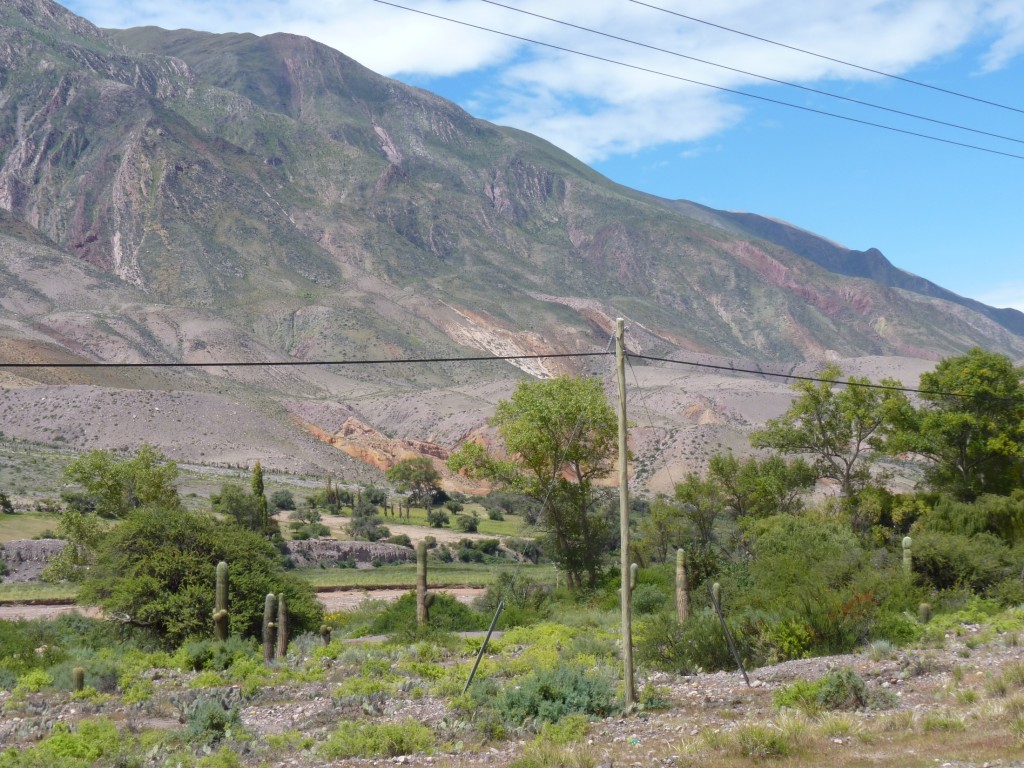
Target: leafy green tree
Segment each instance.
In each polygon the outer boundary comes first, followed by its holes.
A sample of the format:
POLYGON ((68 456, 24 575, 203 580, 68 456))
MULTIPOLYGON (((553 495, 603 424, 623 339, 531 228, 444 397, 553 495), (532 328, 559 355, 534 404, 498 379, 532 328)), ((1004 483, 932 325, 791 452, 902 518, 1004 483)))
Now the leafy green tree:
POLYGON ((239 485, 235 483, 224 483, 219 493, 210 495, 212 511, 225 517, 245 529, 260 533, 263 529, 263 518, 258 499, 239 485))
POLYGON ((953 494, 957 499, 969 501, 984 493, 1006 494, 1024 483, 1024 369, 1016 368, 1007 356, 975 348, 964 355, 943 359, 933 371, 922 374, 920 382, 922 406, 915 408, 907 404, 898 411, 894 420, 893 449, 917 454, 930 463, 925 476, 931 488, 953 494))
POLYGON ((292 491, 288 490, 279 490, 270 495, 270 504, 277 510, 284 510, 288 511, 296 509, 296 503, 292 491))
POLYGON ((229 601, 232 633, 254 638, 260 634, 265 595, 269 592, 286 594, 290 629, 295 635, 316 630, 322 621, 322 610, 309 584, 284 572, 274 546, 260 535, 229 522, 217 521, 211 516, 175 507, 152 506, 132 510, 125 520, 104 535, 97 546, 94 563, 82 585, 80 595, 86 603, 100 605, 113 620, 151 629, 173 647, 191 637, 205 637, 211 635, 216 563, 224 559, 231 570, 229 601))
POLYGON ((0 491, 0 513, 5 514, 14 514, 14 508, 8 496, 4 492, 0 491))
POLYGON ((354 507, 352 518, 349 524, 349 532, 355 540, 378 541, 390 536, 390 530, 382 525, 383 521, 376 506, 367 500, 363 499, 354 507))
POLYGON ((641 558, 645 562, 664 562, 674 555, 676 549, 684 546, 689 540, 688 527, 681 507, 660 497, 651 504, 649 515, 641 518, 638 523, 636 540, 634 546, 641 558))
POLYGON ((428 505, 436 492, 440 490, 441 476, 428 457, 416 457, 402 460, 397 463, 386 472, 387 479, 395 484, 401 490, 411 490, 414 499, 421 503, 428 505))
POLYGON ((715 539, 715 529, 716 523, 726 510, 727 500, 724 490, 720 483, 712 479, 704 479, 692 472, 682 483, 677 483, 675 489, 675 499, 680 503, 678 507, 683 518, 690 524, 699 542, 704 545, 712 543, 715 539))
POLYGON ((597 379, 563 377, 540 381, 521 381, 510 399, 499 403, 491 423, 498 428, 508 459, 493 458, 481 446, 466 443, 449 459, 448 468, 511 486, 543 504, 538 524, 544 532, 543 541, 552 559, 564 570, 570 589, 585 583, 594 586, 600 573, 604 551, 611 537, 610 525, 594 506, 597 500, 594 482, 611 473, 617 453, 617 420, 597 379))
POLYGON ((180 502, 176 486, 178 470, 175 462, 166 460, 160 452, 148 445, 143 445, 133 458, 119 459, 113 453, 97 450, 82 455, 67 467, 64 474, 67 481, 81 484, 99 516, 110 518, 123 518, 133 509, 146 505, 179 506, 180 502))
POLYGON ((816 471, 801 458, 789 461, 777 455, 762 459, 752 457, 742 461, 730 453, 713 455, 709 464, 709 479, 715 481, 722 487, 727 503, 737 518, 750 517, 762 517, 778 514, 790 514, 798 512, 803 506, 801 495, 815 485, 816 471))
MULTIPOLYGON (((838 389, 835 384, 843 374, 837 366, 830 365, 819 374, 820 382, 800 381, 792 388, 797 395, 790 407, 781 417, 769 420, 765 428, 752 433, 751 442, 755 447, 771 449, 786 454, 803 454, 811 456, 817 477, 834 480, 839 484, 844 498, 853 499, 870 481, 870 465, 884 447, 884 438, 893 413, 906 406, 907 398, 902 392, 874 387, 865 377, 849 377, 849 385, 838 389)), ((890 379, 882 379, 881 387, 901 387, 900 382, 890 379)))
POLYGON ((253 469, 252 480, 252 494, 256 501, 259 516, 260 528, 263 529, 267 528, 269 521, 269 513, 267 499, 265 493, 263 474, 261 463, 257 461, 253 469))

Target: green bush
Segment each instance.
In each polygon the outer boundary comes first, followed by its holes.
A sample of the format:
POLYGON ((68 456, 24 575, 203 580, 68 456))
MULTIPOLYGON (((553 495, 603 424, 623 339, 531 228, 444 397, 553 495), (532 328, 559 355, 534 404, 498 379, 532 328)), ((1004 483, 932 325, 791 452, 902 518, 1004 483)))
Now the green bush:
POLYGON ((579 713, 603 717, 610 715, 616 708, 614 689, 609 678, 599 673, 592 673, 577 666, 559 662, 552 668, 538 669, 520 681, 519 685, 506 690, 498 697, 497 706, 505 720, 514 725, 549 722, 556 723, 568 714, 579 713))
POLYGON ((788 707, 798 709, 812 715, 824 710, 848 710, 868 708, 882 708, 894 705, 894 699, 884 691, 873 692, 869 690, 863 679, 848 667, 838 667, 830 670, 817 681, 798 680, 793 684, 775 692, 772 703, 778 708, 788 707))
POLYGON ((988 533, 998 537, 1009 546, 1024 542, 1024 489, 1017 489, 1009 496, 983 495, 973 502, 961 502, 948 497, 941 497, 936 504, 922 516, 916 526, 918 530, 956 534, 970 537, 980 533, 988 533))
POLYGON ((121 735, 114 724, 108 718, 81 720, 73 732, 67 723, 56 722, 50 735, 38 744, 24 749, 12 748, 0 753, 0 768, 91 768, 97 765, 122 766, 126 768, 141 765, 141 760, 133 756, 135 741, 130 737, 121 735))
POLYGON ((296 503, 292 491, 288 490, 279 490, 270 495, 270 502, 273 507, 278 510, 292 510, 296 509, 296 503))
POLYGON ((175 662, 181 668, 193 671, 225 671, 238 659, 254 657, 260 653, 260 649, 255 639, 231 636, 224 642, 208 639, 186 642, 175 655, 175 662))
POLYGON ((633 611, 639 615, 651 614, 663 609, 671 603, 671 598, 658 587, 652 584, 640 584, 633 590, 632 601, 633 611))
POLYGON ((125 520, 105 534, 99 545, 95 562, 81 588, 80 599, 102 606, 107 612, 149 627, 168 645, 177 646, 189 638, 211 635, 216 563, 226 560, 230 569, 230 620, 232 634, 253 637, 260 636, 265 594, 272 592, 286 594, 291 629, 295 634, 319 629, 323 613, 310 584, 283 571, 276 548, 265 537, 229 522, 178 508, 142 508, 131 511, 125 520))
POLYGON ((197 700, 189 713, 183 736, 186 741, 194 744, 211 745, 225 739, 230 739, 241 735, 241 721, 237 710, 224 706, 219 700, 203 698, 197 700))
MULTIPOLYGON (((489 621, 488 617, 467 607, 451 596, 441 593, 435 593, 433 602, 430 608, 430 620, 429 624, 431 631, 449 632, 486 630, 489 621)), ((404 595, 376 616, 368 629, 370 634, 413 634, 417 633, 416 610, 416 594, 411 592, 404 595)))
POLYGON ((1019 564, 1014 564, 1011 552, 995 535, 982 533, 969 537, 957 534, 932 531, 924 531, 913 535, 913 569, 927 584, 936 589, 947 589, 960 586, 967 587, 977 592, 991 587, 1006 577, 1019 573, 1019 564))
POLYGON ((320 748, 319 755, 330 760, 349 758, 393 757, 431 751, 434 745, 434 735, 430 728, 410 719, 400 722, 386 722, 380 723, 361 721, 343 721, 320 748))

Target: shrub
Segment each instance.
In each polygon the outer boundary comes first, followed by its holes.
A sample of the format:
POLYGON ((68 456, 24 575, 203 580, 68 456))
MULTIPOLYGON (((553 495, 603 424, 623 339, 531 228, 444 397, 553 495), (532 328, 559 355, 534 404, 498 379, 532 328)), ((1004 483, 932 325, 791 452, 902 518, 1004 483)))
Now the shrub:
POLYGON ((97 552, 96 560, 80 591, 80 599, 102 606, 108 612, 150 627, 168 645, 179 645, 187 638, 211 634, 216 563, 224 559, 230 566, 230 618, 232 634, 253 637, 260 635, 265 595, 269 592, 286 594, 291 628, 295 634, 320 628, 322 608, 316 600, 311 585, 284 572, 275 547, 265 538, 230 522, 178 508, 143 508, 132 511, 124 521, 104 535, 97 552))
MULTIPOLYGON (((483 630, 487 628, 488 618, 464 605, 452 596, 436 592, 430 610, 430 627, 432 631, 450 632, 483 630)), ((369 634, 413 634, 417 632, 416 611, 416 594, 411 592, 404 595, 377 615, 372 622, 369 629, 369 634)))
POLYGON ((552 668, 544 668, 536 670, 522 680, 518 686, 506 690, 499 696, 497 704, 499 710, 508 722, 519 725, 532 721, 538 724, 544 722, 557 722, 567 715, 574 713, 580 713, 602 717, 610 715, 615 709, 615 698, 612 683, 607 677, 598 673, 592 673, 574 665, 559 662, 552 668))
POLYGON ((817 681, 798 680, 793 684, 776 692, 773 697, 773 702, 776 707, 793 707, 811 715, 824 710, 844 710, 868 708, 880 708, 892 706, 893 698, 882 691, 873 692, 868 689, 864 681, 850 667, 841 667, 830 670, 817 681))
POLYGON ((478 529, 479 522, 477 517, 470 515, 463 515, 459 514, 456 519, 459 529, 468 533, 475 533, 478 529))
POLYGON ((983 533, 969 537, 957 534, 929 531, 916 534, 913 538, 913 571, 935 589, 947 589, 961 585, 978 592, 992 586, 1010 574, 1013 569, 1010 550, 994 535, 983 533))
POLYGON ((653 584, 640 584, 633 590, 632 601, 632 605, 634 612, 640 615, 650 614, 663 609, 671 602, 662 590, 653 584))
POLYGON ((237 660, 256 656, 260 651, 255 639, 230 636, 226 641, 206 640, 191 641, 183 645, 175 656, 175 662, 180 668, 193 671, 225 671, 237 660))
POLYGON ((488 519, 494 521, 504 521, 504 515, 500 509, 495 508, 487 510, 488 519))
POLYGON ((270 495, 270 502, 273 507, 278 510, 292 510, 296 509, 296 503, 292 491, 288 490, 279 490, 270 495))
POLYGON ((389 722, 379 723, 360 721, 344 721, 339 726, 321 747, 319 751, 320 756, 331 760, 355 757, 365 758, 380 757, 394 757, 429 751, 434 747, 434 736, 430 728, 410 719, 400 722, 389 722))
POLYGON ((74 731, 64 722, 55 723, 50 735, 39 743, 26 749, 12 748, 0 753, 0 768, 41 768, 45 766, 59 766, 63 768, 90 768, 95 765, 119 765, 129 766, 138 764, 129 757, 135 742, 131 738, 120 734, 112 721, 103 717, 80 721, 74 731))
POLYGON ((385 541, 389 543, 410 548, 413 546, 410 537, 406 534, 400 534, 388 537, 385 541))
POLYGON ((237 710, 225 707, 222 703, 214 699, 203 698, 197 700, 189 713, 186 727, 183 733, 185 740, 190 743, 208 745, 214 744, 224 739, 239 735, 241 723, 237 710))
POLYGON ((449 514, 442 509, 433 509, 427 514, 427 519, 430 526, 436 528, 441 528, 449 524, 449 514))

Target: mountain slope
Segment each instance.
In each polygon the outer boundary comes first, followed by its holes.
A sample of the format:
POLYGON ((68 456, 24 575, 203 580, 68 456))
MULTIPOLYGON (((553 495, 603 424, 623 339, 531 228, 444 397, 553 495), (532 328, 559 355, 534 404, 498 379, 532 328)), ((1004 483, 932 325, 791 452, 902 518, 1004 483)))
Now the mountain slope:
MULTIPOLYGON (((616 185, 537 136, 483 122, 437 96, 377 75, 341 53, 296 35, 212 34, 187 30, 100 30, 48 0, 0 0, 0 354, 113 361, 322 360, 542 354, 606 349, 616 315, 629 319, 631 349, 660 356, 739 361, 785 371, 804 361, 875 355, 934 360, 979 345, 1024 358, 1024 314, 978 305, 894 268, 878 252, 853 253, 810 233, 750 214, 730 214, 683 201, 667 201, 616 185)), ((452 445, 478 427, 519 376, 598 370, 599 363, 548 359, 499 363, 292 369, 211 369, 75 376, 46 382, 193 390, 244 400, 276 415, 273 429, 294 429, 291 419, 331 436, 342 427, 330 414, 343 412, 394 437, 452 445)), ((715 383, 685 385, 654 376, 665 403, 665 418, 645 439, 655 453, 687 430, 746 429, 757 420, 715 401, 715 383)))

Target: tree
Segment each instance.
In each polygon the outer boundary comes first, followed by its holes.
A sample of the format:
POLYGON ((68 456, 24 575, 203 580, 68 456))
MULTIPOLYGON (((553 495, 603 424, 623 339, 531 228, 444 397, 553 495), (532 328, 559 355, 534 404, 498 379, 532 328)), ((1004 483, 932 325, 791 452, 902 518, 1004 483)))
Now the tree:
POLYGON ((726 498, 723 488, 717 481, 710 479, 703 479, 691 472, 684 481, 675 485, 675 499, 681 503, 680 511, 682 515, 692 526, 700 543, 704 545, 711 544, 715 538, 714 530, 717 519, 725 512, 726 498))
POLYGON ((440 488, 441 476, 428 457, 417 457, 402 460, 397 463, 386 472, 387 479, 397 485, 400 490, 411 490, 414 499, 428 506, 433 496, 440 488))
POLYGON ((125 520, 104 535, 98 545, 95 561, 79 592, 85 602, 101 606, 114 620, 149 628, 158 633, 172 647, 191 637, 203 637, 211 635, 216 564, 223 559, 230 564, 230 617, 232 633, 255 638, 260 634, 265 594, 285 593, 292 633, 317 631, 322 619, 322 610, 309 584, 284 572, 274 546, 257 533, 183 508, 150 506, 131 511, 125 520))
POLYGON ((14 514, 14 508, 8 496, 4 492, 0 491, 0 513, 5 514, 14 514))
POLYGON ((390 536, 390 530, 382 525, 382 519, 378 513, 377 507, 366 499, 362 499, 353 510, 352 520, 349 525, 349 531, 354 539, 374 542, 390 536))
POLYGON ((638 524, 635 547, 645 562, 666 562, 670 556, 674 557, 675 550, 683 546, 689 538, 682 510, 676 505, 660 497, 651 504, 649 515, 641 518, 638 524))
POLYGON ((584 582, 594 586, 601 569, 601 561, 612 531, 602 515, 595 513, 595 481, 611 473, 617 449, 617 420, 597 379, 563 377, 541 381, 520 381, 510 400, 499 402, 491 424, 497 427, 508 459, 492 457, 481 446, 466 443, 450 458, 448 468, 508 485, 542 503, 538 525, 543 529, 545 546, 553 560, 564 570, 571 590, 584 582))
POLYGON ((735 517, 762 517, 783 513, 796 513, 802 508, 802 494, 814 485, 816 474, 813 468, 800 458, 789 462, 777 454, 764 459, 753 457, 741 461, 730 453, 713 455, 709 464, 709 478, 720 485, 724 493, 727 505, 732 508, 735 517))
POLYGON ((265 491, 261 464, 258 460, 253 468, 252 483, 252 493, 256 500, 260 524, 260 528, 267 528, 269 521, 269 515, 267 499, 265 495, 265 491))
POLYGON ((224 483, 219 493, 211 494, 211 507, 212 511, 225 517, 245 529, 256 532, 263 532, 263 517, 257 498, 248 492, 241 486, 235 483, 224 483))
MULTIPOLYGON (((755 447, 772 449, 785 454, 805 454, 813 457, 813 466, 818 478, 831 479, 839 483, 843 497, 853 499, 870 481, 869 465, 884 447, 884 435, 894 412, 905 406, 907 396, 895 389, 879 389, 863 377, 849 377, 847 386, 837 390, 835 386, 842 373, 838 367, 830 364, 819 376, 820 382, 800 381, 791 388, 798 394, 790 407, 781 417, 769 420, 765 428, 754 432, 750 441, 755 447)), ((897 380, 883 379, 880 386, 896 388, 903 386, 897 380)))
POLYGON ((175 484, 178 472, 175 462, 166 460, 161 453, 145 443, 133 458, 120 460, 111 452, 96 450, 84 454, 70 464, 65 471, 65 480, 83 485, 92 506, 101 517, 124 518, 130 510, 146 505, 179 506, 180 501, 175 484))
POLYGON ((296 503, 292 491, 288 490, 279 490, 270 495, 270 502, 276 510, 283 510, 287 511, 296 509, 296 503))
POLYGON ((1006 494, 1023 484, 1024 452, 1024 369, 1016 368, 1007 356, 975 348, 964 355, 943 359, 933 371, 922 374, 920 380, 922 406, 916 408, 908 404, 897 413, 892 443, 895 449, 915 453, 931 463, 926 472, 927 481, 934 489, 951 493, 960 500, 972 500, 985 493, 1006 494))

